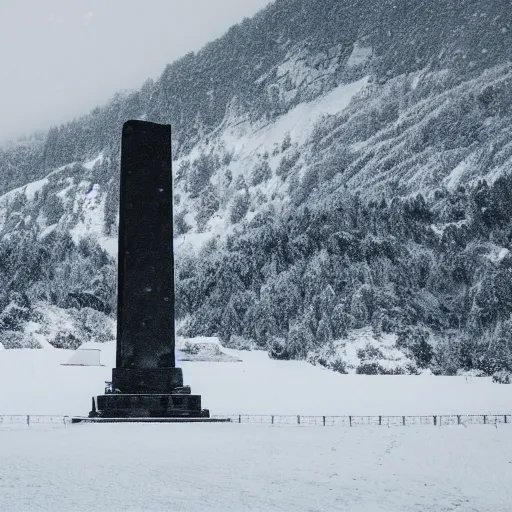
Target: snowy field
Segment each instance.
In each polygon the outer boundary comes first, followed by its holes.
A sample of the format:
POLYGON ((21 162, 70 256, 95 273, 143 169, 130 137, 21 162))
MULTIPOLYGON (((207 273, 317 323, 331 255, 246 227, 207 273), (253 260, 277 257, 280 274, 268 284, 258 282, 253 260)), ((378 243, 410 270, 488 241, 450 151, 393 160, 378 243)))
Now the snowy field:
MULTIPOLYGON (((419 511, 509 512, 512 508, 512 425, 453 427, 370 427, 362 428, 277 426, 225 424, 85 424, 61 426, 3 426, 0 430, 0 511, 205 511, 212 510, 313 511, 410 512, 419 511)), ((342 375, 301 362, 271 361, 264 352, 226 351, 243 362, 231 363, 182 362, 186 383, 203 396, 203 404, 214 414, 376 414, 389 415, 493 413, 510 414, 512 407, 512 386, 491 384, 490 379, 443 378, 427 376, 376 376, 342 375)), ((73 352, 53 349, 0 351, 0 414, 88 414, 92 395, 101 393, 115 359, 115 345, 103 345, 101 357, 104 367, 60 366, 70 360, 73 352)))
POLYGON ((0 431, 0 512, 67 511, 275 511, 413 512, 417 511, 510 512, 512 500, 512 427, 382 428, 353 429, 313 427, 272 427, 230 424, 205 424, 95 425, 85 424, 44 431, 38 430, 0 431))
MULTIPOLYGON (((185 383, 192 387, 192 393, 202 394, 204 407, 209 408, 212 414, 371 415, 512 414, 512 385, 493 384, 489 378, 414 376, 381 376, 343 375, 303 362, 270 360, 265 352, 259 351, 250 352, 225 350, 243 362, 224 363, 208 362, 182 362, 185 383)), ((91 407, 91 396, 103 393, 105 381, 111 381, 111 369, 115 362, 115 344, 102 345, 101 361, 105 367, 84 367, 60 366, 70 360, 73 351, 51 349, 35 350, 0 350, 0 414, 86 415, 91 407)))
MULTIPOLYGON (((512 386, 493 384, 490 379, 457 377, 341 375, 303 362, 271 361, 265 352, 225 351, 241 359, 241 363, 182 362, 185 380, 192 388, 192 392, 203 395, 203 405, 211 410, 212 414, 240 414, 369 415, 472 414, 510 414, 512 407, 512 386)), ((104 382, 111 379, 111 368, 115 361, 115 344, 102 345, 101 361, 105 367, 83 367, 63 366, 73 355, 72 351, 50 349, 40 350, 5 350, 0 352, 0 414, 47 414, 82 415, 90 411, 91 396, 103 393, 104 382)))

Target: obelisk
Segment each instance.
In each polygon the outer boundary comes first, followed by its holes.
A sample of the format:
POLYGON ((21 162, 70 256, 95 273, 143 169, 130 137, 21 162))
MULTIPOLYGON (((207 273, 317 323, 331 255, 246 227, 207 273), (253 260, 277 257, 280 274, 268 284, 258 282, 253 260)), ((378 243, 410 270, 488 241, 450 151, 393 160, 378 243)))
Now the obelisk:
POLYGON ((112 376, 112 392, 93 399, 93 409, 89 416, 106 418, 199 417, 208 416, 208 411, 201 410, 201 396, 190 394, 190 388, 183 386, 182 369, 175 367, 173 228, 172 203, 173 197, 171 143, 171 126, 140 121, 129 121, 124 124, 122 136, 118 260, 118 291, 116 364, 112 376))

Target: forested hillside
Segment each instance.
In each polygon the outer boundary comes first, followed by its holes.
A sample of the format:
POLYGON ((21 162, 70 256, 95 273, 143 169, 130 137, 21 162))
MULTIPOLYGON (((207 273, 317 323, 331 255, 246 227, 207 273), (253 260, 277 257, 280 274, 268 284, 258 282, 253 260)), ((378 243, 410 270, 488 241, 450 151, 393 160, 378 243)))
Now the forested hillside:
POLYGON ((512 177, 499 178, 491 187, 484 180, 471 190, 461 186, 454 192, 437 192, 435 200, 427 201, 421 194, 410 198, 364 202, 360 196, 347 193, 328 196, 320 187, 309 202, 278 216, 270 204, 220 246, 212 240, 196 255, 185 256, 179 262, 177 300, 182 315, 194 312, 183 330, 190 335, 218 333, 226 343, 239 344, 242 337, 266 348, 272 339, 271 348, 276 357, 305 358, 309 351, 333 345, 334 340, 346 338, 348 330, 371 326, 377 338, 384 333, 396 333, 401 348, 409 352, 419 368, 429 367, 443 373, 477 368, 489 373, 512 364, 512 257, 509 249, 512 238, 512 177))
POLYGON ((47 316, 50 307, 66 312, 78 340, 83 329, 76 327, 81 310, 94 311, 106 317, 115 311, 115 243, 117 224, 120 129, 125 119, 144 119, 172 124, 175 180, 176 308, 181 332, 188 335, 219 335, 225 344, 262 347, 281 358, 307 358, 345 372, 344 354, 355 332, 371 332, 372 342, 358 351, 357 372, 415 372, 427 367, 440 374, 473 369, 489 373, 502 368, 512 369, 511 213, 512 171, 512 12, 508 1, 314 0, 277 0, 253 18, 233 27, 220 39, 166 67, 158 81, 147 81, 140 91, 121 94, 84 117, 0 149, 0 228, 2 259, 2 315, 19 315, 17 326, 3 322, 0 330, 18 333, 20 347, 28 332, 39 333, 34 315, 47 316), (386 365, 384 346, 389 340, 405 359, 386 365))

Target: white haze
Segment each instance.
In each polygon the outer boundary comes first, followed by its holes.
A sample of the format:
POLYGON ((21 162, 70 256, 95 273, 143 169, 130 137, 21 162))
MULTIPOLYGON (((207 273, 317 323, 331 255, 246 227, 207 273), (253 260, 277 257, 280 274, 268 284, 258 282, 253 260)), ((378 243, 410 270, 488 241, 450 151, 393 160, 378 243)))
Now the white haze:
POLYGON ((230 26, 255 13, 268 4, 271 0, 149 0, 142 2, 135 0, 83 0, 1 0, 0 5, 0 46, 2 50, 0 109, 1 116, 0 142, 80 116, 106 101, 118 90, 137 88, 149 77, 157 78, 166 65, 190 51, 196 51, 208 42, 222 35, 230 26))

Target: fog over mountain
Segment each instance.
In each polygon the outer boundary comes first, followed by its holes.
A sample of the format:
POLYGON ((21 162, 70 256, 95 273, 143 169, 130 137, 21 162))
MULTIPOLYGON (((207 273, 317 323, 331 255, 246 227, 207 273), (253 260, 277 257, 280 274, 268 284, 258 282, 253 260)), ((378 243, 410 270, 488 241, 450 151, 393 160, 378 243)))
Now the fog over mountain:
POLYGON ((135 0, 91 0, 71 2, 67 0, 1 0, 0 5, 0 45, 2 52, 0 108, 2 119, 0 126, 0 144, 24 134, 47 129, 50 125, 68 121, 89 111, 106 101, 119 90, 139 88, 147 78, 158 78, 165 65, 192 50, 196 51, 211 40, 220 36, 234 23, 257 12, 268 4, 271 0, 191 0, 186 2, 173 0, 152 0, 146 4, 135 0))
POLYGON ((92 338, 111 339, 115 296, 115 269, 121 125, 128 118, 172 124, 175 182, 176 307, 181 335, 217 335, 225 345, 266 348, 276 358, 304 358, 342 372, 379 373, 416 373, 427 368, 442 375, 470 369, 486 373, 512 369, 512 209, 512 95, 512 15, 508 1, 315 0, 277 0, 254 17, 234 26, 221 38, 167 66, 158 80, 148 80, 138 92, 119 94, 84 117, 5 147, 0 152, 0 255, 1 261, 0 342, 7 346, 77 346, 92 338))

